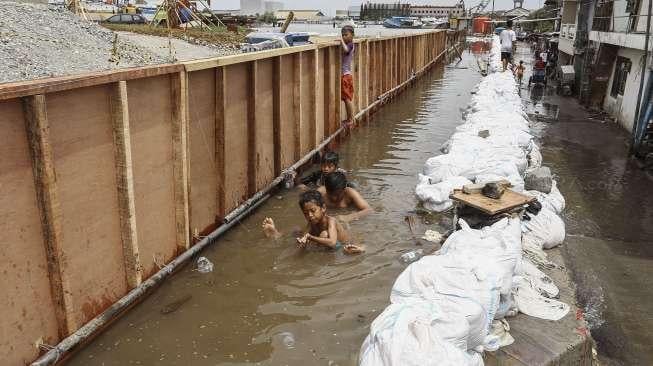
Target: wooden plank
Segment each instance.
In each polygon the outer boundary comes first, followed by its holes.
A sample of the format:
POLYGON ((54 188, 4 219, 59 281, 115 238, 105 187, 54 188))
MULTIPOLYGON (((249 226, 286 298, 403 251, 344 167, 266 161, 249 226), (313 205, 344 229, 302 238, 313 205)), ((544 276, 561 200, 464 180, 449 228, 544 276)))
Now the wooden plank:
POLYGON ((162 65, 123 69, 119 70, 80 74, 72 76, 57 77, 1 84, 0 89, 0 100, 10 99, 32 95, 50 93, 67 90, 112 83, 123 80, 130 80, 168 74, 182 71, 185 67, 180 64, 166 64, 162 65))
POLYGON ((123 254, 126 280, 129 288, 134 288, 142 282, 142 267, 139 256, 135 206, 131 145, 127 89, 127 81, 120 81, 112 86, 110 97, 110 102, 113 130, 116 172, 116 179, 123 254))
POLYGON ((225 166, 225 142, 226 100, 226 89, 227 85, 226 78, 226 67, 217 67, 215 73, 216 82, 215 105, 215 155, 216 167, 217 213, 218 219, 215 221, 220 222, 226 215, 226 201, 225 183, 226 179, 225 166))
POLYGON ((273 137, 274 153, 273 151, 274 159, 274 174, 278 176, 281 172, 282 168, 281 149, 281 56, 274 58, 273 65, 273 81, 272 79, 273 87, 273 137))
POLYGON ((190 246, 189 215, 188 196, 188 175, 187 144, 187 115, 188 99, 187 78, 185 72, 179 72, 171 77, 172 125, 173 161, 174 190, 176 232, 176 240, 179 254, 191 247, 190 246))
POLYGON ((335 88, 335 93, 336 99, 332 101, 335 107, 334 113, 336 118, 333 126, 333 133, 339 128, 343 119, 342 114, 342 105, 343 103, 341 99, 341 78, 342 56, 342 49, 339 47, 331 47, 335 53, 334 62, 335 74, 335 79, 336 83, 335 88))
POLYGON ((314 149, 317 145, 318 140, 317 131, 317 125, 319 118, 319 112, 317 104, 320 87, 318 83, 319 73, 319 50, 312 51, 311 59, 312 63, 312 70, 310 78, 310 85, 309 102, 311 106, 312 117, 308 120, 310 138, 308 151, 314 149))
POLYGON ((295 129, 295 102, 294 98, 295 90, 295 86, 294 55, 286 55, 280 57, 280 71, 279 75, 280 95, 279 101, 280 111, 280 142, 279 146, 280 152, 281 169, 287 168, 294 164, 297 160, 295 157, 296 142, 295 129))
POLYGON ((324 109, 323 111, 324 117, 323 116, 324 125, 323 129, 325 137, 331 134, 332 106, 333 85, 334 85, 333 79, 333 75, 331 61, 332 60, 331 53, 331 48, 327 48, 322 51, 324 54, 324 59, 323 63, 324 67, 324 87, 325 89, 323 95, 324 99, 323 101, 324 109))
POLYGON ((257 98, 257 61, 252 61, 249 63, 248 82, 247 109, 247 124, 248 146, 248 167, 247 171, 248 181, 248 195, 252 196, 256 193, 257 173, 257 141, 256 137, 257 127, 257 118, 256 114, 257 98))
POLYGON ((254 166, 256 170, 256 191, 260 190, 269 184, 276 176, 274 170, 274 123, 273 114, 274 108, 273 103, 274 95, 273 79, 274 59, 265 59, 256 61, 256 101, 255 108, 256 120, 255 133, 254 166))
POLYGON ((294 160, 296 161, 301 158, 301 139, 302 111, 301 105, 302 95, 301 91, 302 77, 302 52, 294 54, 293 59, 294 68, 293 69, 293 111, 294 133, 294 160))
POLYGON ((484 212, 490 215, 494 215, 511 210, 515 208, 529 203, 535 200, 535 198, 518 193, 507 188, 501 198, 497 199, 486 197, 481 193, 476 193, 468 194, 464 193, 460 190, 456 189, 453 194, 450 195, 450 198, 465 205, 471 206, 484 212))
POLYGON ((217 197, 217 184, 215 154, 215 122, 216 118, 215 111, 215 96, 216 90, 215 69, 208 69, 199 71, 188 73, 189 112, 188 125, 188 152, 187 156, 189 161, 189 215, 190 229, 193 240, 193 244, 199 240, 200 236, 204 236, 216 229, 217 197))
POLYGON ((74 321, 71 294, 62 273, 62 252, 63 242, 62 235, 61 212, 57 192, 56 174, 54 168, 54 159, 50 142, 50 134, 46 108, 45 95, 36 95, 23 98, 23 105, 26 130, 30 153, 32 160, 32 166, 38 206, 40 213, 41 228, 43 235, 52 298, 57 321, 59 338, 63 339, 77 329, 77 325, 74 321))

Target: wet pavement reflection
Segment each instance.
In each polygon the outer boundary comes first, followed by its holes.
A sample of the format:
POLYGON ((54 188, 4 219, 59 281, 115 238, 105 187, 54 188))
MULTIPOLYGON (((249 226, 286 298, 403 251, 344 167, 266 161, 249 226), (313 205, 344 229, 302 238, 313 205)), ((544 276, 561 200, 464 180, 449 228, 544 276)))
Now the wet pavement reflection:
MULTIPOLYGON (((628 156, 629 133, 611 121, 602 119, 580 107, 575 98, 557 96, 553 85, 529 88, 523 84, 521 91, 525 106, 535 128, 540 134, 544 164, 550 166, 557 177, 559 187, 568 202, 564 217, 567 227, 567 238, 562 247, 566 266, 571 269, 577 288, 577 298, 591 329, 592 336, 597 342, 601 365, 653 365, 653 287, 650 283, 653 273, 653 181, 628 156)), ((517 59, 524 59, 529 71, 532 60, 529 48, 518 48, 517 59)))
MULTIPOLYGON (((278 227, 287 233, 305 223, 297 203, 298 193, 294 190, 280 192, 203 253, 214 265, 213 273, 201 274, 188 265, 71 359, 71 365, 356 365, 361 343, 368 333, 370 323, 388 303, 390 289, 396 277, 407 266, 398 260, 399 255, 417 247, 403 218, 419 210, 413 193, 417 177, 426 159, 434 155, 461 121, 461 111, 469 102, 470 92, 480 79, 476 56, 466 51, 462 61, 446 66, 437 66, 410 88, 376 113, 369 124, 356 129, 339 148, 342 168, 346 169, 375 210, 374 214, 350 225, 354 239, 367 247, 367 253, 351 257, 340 253, 297 250, 289 234, 277 242, 264 238, 259 225, 265 216, 274 217, 278 227)), ((445 216, 420 216, 420 224, 444 231, 447 221, 445 216)))

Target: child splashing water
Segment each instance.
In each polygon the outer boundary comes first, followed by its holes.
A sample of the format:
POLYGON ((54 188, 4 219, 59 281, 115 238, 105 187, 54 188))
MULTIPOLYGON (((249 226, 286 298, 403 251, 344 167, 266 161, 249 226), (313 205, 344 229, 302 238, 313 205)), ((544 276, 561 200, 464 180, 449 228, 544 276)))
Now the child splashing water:
MULTIPOLYGON (((345 229, 339 221, 327 214, 327 208, 321 193, 314 190, 310 190, 301 194, 299 201, 299 205, 307 222, 306 233, 296 239, 299 248, 304 249, 310 244, 337 250, 341 249, 348 254, 356 254, 365 251, 362 247, 350 243, 349 233, 345 229)), ((262 224, 262 228, 265 235, 269 238, 273 238, 278 239, 282 235, 277 229, 272 218, 265 218, 262 224)))

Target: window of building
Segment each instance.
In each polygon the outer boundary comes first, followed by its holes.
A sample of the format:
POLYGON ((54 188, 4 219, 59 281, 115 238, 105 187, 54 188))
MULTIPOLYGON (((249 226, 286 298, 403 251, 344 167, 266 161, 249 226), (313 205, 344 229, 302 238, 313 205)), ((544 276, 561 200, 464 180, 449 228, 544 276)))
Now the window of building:
POLYGON ((615 63, 615 67, 610 95, 615 98, 619 95, 624 95, 627 77, 631 67, 631 61, 627 58, 618 56, 615 63))

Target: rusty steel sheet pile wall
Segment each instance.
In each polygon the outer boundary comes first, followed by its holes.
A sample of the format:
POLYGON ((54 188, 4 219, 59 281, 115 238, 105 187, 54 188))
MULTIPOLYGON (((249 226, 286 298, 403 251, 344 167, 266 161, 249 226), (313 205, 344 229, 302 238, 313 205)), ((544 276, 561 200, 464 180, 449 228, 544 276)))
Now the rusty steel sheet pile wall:
MULTIPOLYGON (((52 346, 85 324, 191 246, 196 239, 217 228, 225 216, 338 130, 345 111, 339 99, 341 50, 335 42, 165 65, 0 85, 0 188, 0 229, 3 308, 1 350, 6 365, 24 365, 39 356, 38 342, 52 346)), ((393 88, 395 92, 442 57, 447 46, 447 32, 435 31, 417 35, 356 40, 358 50, 354 59, 355 111, 364 122, 393 88)))

